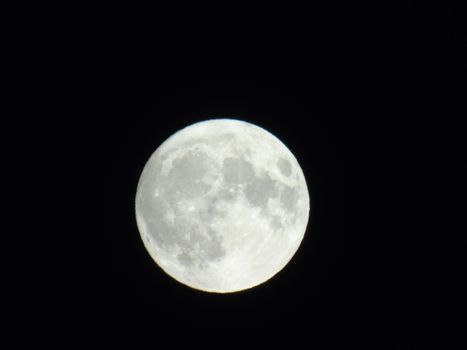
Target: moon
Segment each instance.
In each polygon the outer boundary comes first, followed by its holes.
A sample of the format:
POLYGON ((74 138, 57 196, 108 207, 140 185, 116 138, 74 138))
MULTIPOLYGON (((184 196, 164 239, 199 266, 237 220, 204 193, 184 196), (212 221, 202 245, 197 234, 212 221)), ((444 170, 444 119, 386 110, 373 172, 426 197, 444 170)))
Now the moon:
POLYGON ((190 125, 172 135, 156 149, 145 165, 137 186, 135 208, 137 225, 146 249, 160 268, 176 280, 192 288, 208 292, 221 293, 236 292, 254 287, 268 280, 286 266, 298 249, 306 231, 309 215, 309 194, 303 171, 293 154, 279 139, 263 128, 247 122, 234 119, 211 119, 190 125))

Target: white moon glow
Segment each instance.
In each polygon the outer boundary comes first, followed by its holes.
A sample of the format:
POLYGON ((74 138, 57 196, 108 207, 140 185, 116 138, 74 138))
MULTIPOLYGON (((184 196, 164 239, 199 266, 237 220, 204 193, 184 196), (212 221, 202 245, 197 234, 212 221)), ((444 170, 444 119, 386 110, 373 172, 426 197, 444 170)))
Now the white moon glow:
POLYGON ((283 268, 296 252, 304 236, 309 216, 309 194, 303 173, 295 157, 282 142, 266 130, 249 123, 232 119, 213 119, 194 124, 179 131, 166 140, 152 155, 145 166, 138 184, 135 204, 137 224, 146 248, 157 264, 168 274, 178 281, 193 288, 205 291, 223 293, 239 291, 253 287, 268 280, 283 268))

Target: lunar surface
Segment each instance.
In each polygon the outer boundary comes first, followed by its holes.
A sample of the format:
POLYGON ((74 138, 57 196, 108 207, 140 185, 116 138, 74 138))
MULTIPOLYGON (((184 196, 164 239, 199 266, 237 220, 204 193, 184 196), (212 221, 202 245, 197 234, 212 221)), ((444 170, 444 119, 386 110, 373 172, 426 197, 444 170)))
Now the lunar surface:
POLYGON ((250 288, 267 281, 284 267, 296 252, 304 236, 309 216, 309 194, 303 173, 295 157, 281 141, 266 130, 249 123, 232 119, 213 119, 191 125, 175 133, 162 144, 152 155, 145 166, 138 183, 135 204, 137 224, 146 249, 157 264, 168 274, 178 281, 190 287, 204 291, 222 293, 234 292, 250 288))

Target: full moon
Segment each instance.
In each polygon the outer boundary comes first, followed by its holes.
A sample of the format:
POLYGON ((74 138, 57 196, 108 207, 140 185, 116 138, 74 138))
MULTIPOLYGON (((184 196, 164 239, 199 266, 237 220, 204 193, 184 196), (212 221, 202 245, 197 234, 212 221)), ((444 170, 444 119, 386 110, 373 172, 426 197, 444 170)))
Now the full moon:
POLYGON ((270 279, 288 263, 297 250, 304 236, 309 216, 309 195, 303 171, 291 151, 276 137, 264 129, 250 123, 233 119, 213 119, 193 124, 175 133, 159 146, 146 163, 138 184, 135 202, 136 220, 143 242, 151 257, 165 272, 176 280, 192 288, 208 292, 223 293, 235 292, 254 287, 270 279))

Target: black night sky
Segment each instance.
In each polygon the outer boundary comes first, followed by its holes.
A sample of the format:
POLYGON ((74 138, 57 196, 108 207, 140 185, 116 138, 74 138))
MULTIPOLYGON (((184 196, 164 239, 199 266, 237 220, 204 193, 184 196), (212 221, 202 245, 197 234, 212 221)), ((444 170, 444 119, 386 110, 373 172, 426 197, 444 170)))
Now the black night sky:
POLYGON ((4 247, 9 334, 16 343, 30 349, 57 345, 63 349, 87 349, 97 345, 157 346, 158 339, 169 338, 173 344, 192 341, 203 343, 217 334, 238 339, 256 334, 265 344, 283 338, 301 339, 305 347, 321 349, 340 344, 345 350, 369 345, 373 349, 458 348, 467 345, 466 297, 465 278, 467 272, 466 203, 466 141, 465 92, 466 33, 463 27, 463 12, 444 8, 428 8, 411 3, 402 9, 313 8, 291 17, 231 21, 220 15, 180 17, 170 22, 159 9, 35 8, 1 10, 2 99, 1 132, 5 157, 2 166, 6 221, 2 235, 7 238, 4 247), (298 158, 306 177, 311 197, 310 220, 302 246, 288 266, 267 283, 242 293, 213 295, 187 288, 163 273, 146 252, 137 229, 134 214, 134 199, 138 178, 148 157, 168 136, 191 123, 214 117, 234 117, 257 124, 279 137, 298 158), (198 337, 185 338, 190 332, 198 337))

